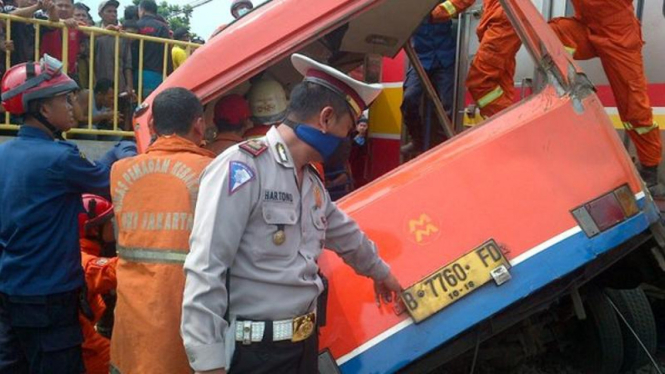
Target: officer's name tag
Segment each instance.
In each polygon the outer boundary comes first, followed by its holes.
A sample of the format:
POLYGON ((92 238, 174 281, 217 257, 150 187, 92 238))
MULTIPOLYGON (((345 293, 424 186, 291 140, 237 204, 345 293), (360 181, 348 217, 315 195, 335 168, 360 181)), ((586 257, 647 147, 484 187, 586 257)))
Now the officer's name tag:
POLYGON ((281 191, 265 190, 264 193, 264 201, 272 202, 276 202, 293 203, 294 199, 293 200, 293 195, 290 193, 281 191))

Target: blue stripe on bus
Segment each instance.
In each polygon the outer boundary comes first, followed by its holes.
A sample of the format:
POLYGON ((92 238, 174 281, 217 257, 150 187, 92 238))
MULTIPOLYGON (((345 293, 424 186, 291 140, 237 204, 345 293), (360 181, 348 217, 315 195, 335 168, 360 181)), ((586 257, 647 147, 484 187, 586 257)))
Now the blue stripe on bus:
POLYGON ((535 292, 542 287, 584 265, 591 261, 600 254, 614 248, 647 229, 656 218, 651 208, 646 213, 641 213, 607 231, 589 239, 582 231, 567 238, 517 265, 511 269, 512 279, 500 287, 500 291, 496 293, 497 286, 492 283, 488 284, 448 307, 443 311, 417 325, 413 324, 401 330, 341 365, 342 373, 387 373, 397 371, 447 341, 481 321, 535 292))

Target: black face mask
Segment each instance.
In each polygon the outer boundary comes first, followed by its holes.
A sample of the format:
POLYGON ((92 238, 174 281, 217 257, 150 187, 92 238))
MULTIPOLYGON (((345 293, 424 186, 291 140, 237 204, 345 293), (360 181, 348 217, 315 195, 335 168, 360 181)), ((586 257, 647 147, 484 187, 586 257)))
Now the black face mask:
POLYGON ((344 166, 349 160, 352 147, 352 142, 350 137, 346 137, 345 139, 340 142, 334 151, 325 162, 325 165, 331 167, 337 167, 344 166))

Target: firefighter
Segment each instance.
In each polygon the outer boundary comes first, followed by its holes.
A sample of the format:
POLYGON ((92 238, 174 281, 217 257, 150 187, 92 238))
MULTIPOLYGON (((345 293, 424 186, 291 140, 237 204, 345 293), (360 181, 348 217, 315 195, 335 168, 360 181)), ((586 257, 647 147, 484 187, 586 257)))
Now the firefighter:
POLYGON ((244 140, 242 136, 247 128, 251 127, 252 123, 249 119, 251 113, 248 102, 240 95, 234 94, 223 97, 215 104, 213 121, 217 130, 217 134, 212 142, 205 147, 217 155, 231 146, 244 140))
POLYGON ((189 235, 192 227, 200 174, 215 156, 212 152, 200 147, 205 129, 202 104, 194 94, 183 88, 169 88, 157 95, 152 104, 153 129, 157 137, 144 154, 115 164, 111 174, 114 207, 118 230, 117 300, 111 347, 111 372, 126 374, 138 373, 143 374, 160 373, 191 374, 179 330, 184 277, 182 266, 189 249, 189 235))
POLYGON ((274 79, 266 78, 260 78, 253 82, 248 93, 248 99, 252 115, 251 119, 255 127, 248 129, 244 135, 245 139, 251 139, 261 137, 266 135, 271 126, 281 123, 286 113, 288 103, 284 89, 282 85, 274 79))
POLYGON ((98 162, 89 162, 73 143, 58 140, 62 132, 70 129, 74 123, 69 93, 78 88, 77 84, 63 72, 60 61, 47 55, 38 63, 31 62, 15 65, 7 71, 2 80, 2 103, 6 111, 23 119, 17 138, 0 144, 0 373, 81 373, 83 369, 81 346, 83 339, 78 315, 84 278, 81 263, 77 225, 78 213, 82 211, 81 194, 88 192, 108 194, 110 165, 118 158, 135 153, 135 147, 114 147, 98 162))
POLYGON ((231 13, 234 18, 238 19, 248 13, 253 9, 253 3, 249 0, 233 0, 231 7, 231 13))
POLYGON ((84 337, 84 341, 82 346, 83 358, 87 374, 109 374, 110 346, 109 339, 99 334, 95 326, 106 312, 107 306, 103 297, 116 288, 117 284, 116 273, 117 257, 114 257, 114 248, 115 244, 112 220, 113 214, 113 205, 103 197, 91 194, 82 195, 83 206, 85 211, 79 214, 79 232, 81 251, 81 263, 84 271, 87 290, 87 300, 90 310, 80 312, 79 319, 84 337))
POLYGON ((287 120, 271 129, 265 138, 249 141, 229 149, 212 163, 203 175, 191 239, 192 247, 185 263, 186 283, 183 302, 182 335, 192 368, 198 372, 224 373, 231 364, 230 373, 316 373, 318 350, 315 305, 323 287, 316 261, 324 246, 335 251, 360 274, 373 278, 377 297, 389 302, 400 289, 399 283, 379 256, 376 247, 349 217, 332 203, 310 162, 338 162, 347 159, 351 139, 347 136, 364 110, 381 91, 381 86, 366 84, 352 79, 336 70, 295 53, 291 62, 306 79, 293 89, 287 120))
MULTIPOLYGON (((521 45, 519 37, 514 30, 501 5, 499 0, 483 0, 483 11, 481 19, 476 31, 480 44, 469 70, 466 83, 467 88, 477 105, 483 117, 490 117, 513 104, 514 100, 514 76, 516 65, 516 55, 521 45)), ((471 6, 475 0, 447 0, 435 8, 431 17, 440 22, 446 21, 471 6)))
POLYGON ((662 150, 661 137, 658 124, 654 120, 647 90, 647 82, 644 70, 642 51, 643 43, 641 25, 635 14, 635 9, 631 0, 604 1, 600 0, 572 0, 575 11, 574 17, 556 18, 549 22, 552 28, 575 59, 584 60, 599 57, 612 89, 623 124, 635 146, 641 166, 640 173, 655 197, 665 198, 665 190, 658 182, 658 167, 662 158, 662 150))

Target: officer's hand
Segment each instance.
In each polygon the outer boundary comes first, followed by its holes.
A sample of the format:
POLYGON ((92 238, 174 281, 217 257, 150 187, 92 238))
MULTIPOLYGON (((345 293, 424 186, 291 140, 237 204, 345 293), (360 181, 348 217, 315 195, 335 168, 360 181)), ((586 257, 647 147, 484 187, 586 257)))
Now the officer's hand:
POLYGON ((381 306, 381 299, 387 304, 397 300, 398 295, 402 292, 402 288, 395 276, 391 272, 384 280, 380 281, 375 281, 374 284, 377 306, 381 306))

